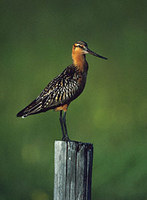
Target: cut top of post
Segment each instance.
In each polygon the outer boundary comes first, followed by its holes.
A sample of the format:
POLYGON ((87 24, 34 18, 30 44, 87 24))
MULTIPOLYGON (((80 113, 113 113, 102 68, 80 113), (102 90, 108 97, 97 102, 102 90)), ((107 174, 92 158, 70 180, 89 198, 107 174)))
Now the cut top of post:
POLYGON ((92 172, 93 152, 93 145, 88 143, 77 142, 73 141, 68 142, 60 141, 55 141, 55 165, 54 186, 54 200, 90 200, 91 198, 91 186, 92 172))

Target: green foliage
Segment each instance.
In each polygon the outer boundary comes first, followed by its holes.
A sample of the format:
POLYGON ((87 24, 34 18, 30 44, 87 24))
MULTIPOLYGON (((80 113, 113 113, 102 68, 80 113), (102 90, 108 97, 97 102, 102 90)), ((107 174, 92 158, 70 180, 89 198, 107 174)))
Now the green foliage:
POLYGON ((0 200, 42 200, 53 199, 53 168, 54 140, 61 139, 61 133, 59 121, 59 113, 51 111, 24 119, 16 119, 16 113, 38 96, 41 91, 47 84, 51 80, 64 69, 67 65, 71 64, 71 52, 72 44, 77 40, 83 40, 87 42, 90 49, 100 54, 109 58, 107 61, 88 55, 89 69, 87 84, 85 90, 81 96, 70 105, 67 116, 67 122, 70 138, 75 140, 94 143, 93 192, 93 200, 143 200, 147 197, 146 148, 146 121, 147 117, 146 112, 147 107, 146 96, 147 85, 146 56, 146 45, 145 41, 146 35, 146 0, 136 1, 109 0, 103 1, 24 1, 20 0, 6 1, 2 0, 0 3, 0 22, 1 26, 0 31, 0 58, 1 76, 0 80, 1 90, 0 94, 1 106, 0 155, 1 160, 0 167, 0 183, 1 187, 0 200))

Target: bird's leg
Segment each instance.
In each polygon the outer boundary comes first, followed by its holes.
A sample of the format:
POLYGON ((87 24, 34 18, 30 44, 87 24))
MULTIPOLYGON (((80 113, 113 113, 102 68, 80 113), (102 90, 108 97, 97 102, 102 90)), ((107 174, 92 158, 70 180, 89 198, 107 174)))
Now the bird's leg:
POLYGON ((65 136, 64 141, 70 141, 69 137, 68 136, 66 122, 66 112, 64 112, 63 119, 63 123, 65 132, 65 136))
POLYGON ((62 109, 60 112, 60 118, 59 118, 61 126, 63 136, 62 140, 64 140, 65 136, 66 138, 64 131, 63 121, 62 114, 62 109))

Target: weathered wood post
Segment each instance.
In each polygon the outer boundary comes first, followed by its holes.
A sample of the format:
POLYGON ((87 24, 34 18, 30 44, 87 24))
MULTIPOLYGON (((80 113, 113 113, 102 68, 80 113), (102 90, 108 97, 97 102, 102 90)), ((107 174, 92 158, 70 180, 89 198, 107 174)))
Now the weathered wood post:
POLYGON ((68 142, 62 141, 55 141, 55 164, 54 185, 54 200, 91 200, 91 189, 92 173, 93 151, 93 145, 88 143, 84 143, 72 141, 68 142))

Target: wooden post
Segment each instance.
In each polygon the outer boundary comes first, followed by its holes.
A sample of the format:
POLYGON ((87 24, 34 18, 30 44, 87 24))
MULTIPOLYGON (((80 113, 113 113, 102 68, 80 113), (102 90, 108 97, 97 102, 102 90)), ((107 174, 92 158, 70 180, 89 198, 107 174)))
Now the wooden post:
POLYGON ((93 145, 88 143, 84 143, 72 141, 68 142, 62 141, 55 141, 55 164, 54 185, 54 200, 91 200, 91 187, 92 173, 93 151, 93 145))

